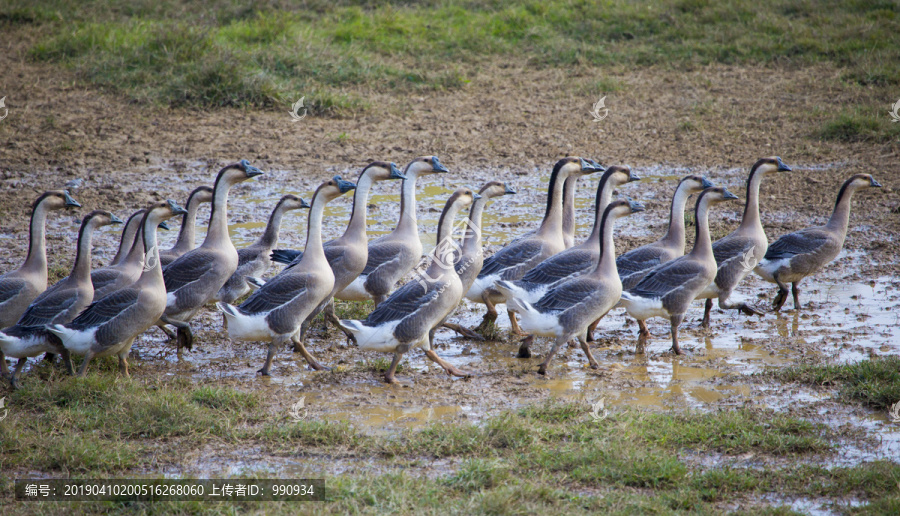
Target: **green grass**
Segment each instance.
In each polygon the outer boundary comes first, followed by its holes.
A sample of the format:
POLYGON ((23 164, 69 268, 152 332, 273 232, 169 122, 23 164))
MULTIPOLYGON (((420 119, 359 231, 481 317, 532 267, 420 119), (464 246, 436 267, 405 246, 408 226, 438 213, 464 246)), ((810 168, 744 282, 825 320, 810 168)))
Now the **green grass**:
MULTIPOLYGON (((822 426, 768 410, 733 410, 709 413, 657 414, 627 410, 614 413, 598 423, 588 417, 588 405, 551 402, 499 414, 479 424, 444 423, 389 436, 367 436, 348 423, 323 420, 315 415, 296 423, 279 411, 269 412, 265 398, 233 389, 178 380, 125 380, 107 372, 84 378, 53 377, 45 381, 23 381, 23 388, 6 396, 13 416, 0 425, 0 468, 4 471, 40 471, 51 476, 122 477, 133 471, 146 473, 150 457, 176 455, 212 443, 279 456, 296 457, 313 464, 338 459, 354 465, 345 475, 327 476, 327 502, 313 506, 274 503, 225 505, 211 503, 119 504, 79 503, 78 510, 91 515, 111 512, 176 514, 249 512, 412 513, 568 514, 690 511, 713 514, 735 499, 759 499, 764 495, 798 496, 836 500, 859 499, 871 503, 853 510, 874 512, 897 507, 900 464, 884 461, 828 468, 805 462, 807 458, 831 456, 833 435, 822 426), (712 450, 722 455, 718 466, 700 466, 684 458, 712 450), (751 467, 728 463, 731 457, 750 451, 762 461, 751 467), (779 456, 792 457, 789 462, 771 460, 779 456), (437 474, 420 474, 424 466, 437 474)), ((71 510, 71 504, 11 505, 9 514, 61 514, 71 510)), ((760 503, 759 512, 783 514, 785 509, 760 503)), ((11 479, 0 479, 0 503, 11 487, 11 479)))
MULTIPOLYGON (((39 27, 41 36, 29 55, 36 60, 66 63, 87 81, 138 100, 188 107, 285 105, 304 95, 313 113, 352 113, 367 106, 352 90, 403 91, 463 88, 477 73, 481 64, 499 58, 514 58, 535 67, 599 66, 603 69, 657 65, 682 67, 709 63, 801 65, 826 62, 843 69, 843 79, 856 85, 885 87, 900 85, 900 4, 890 0, 778 0, 715 2, 711 0, 574 1, 566 0, 503 2, 488 0, 410 4, 406 2, 306 2, 249 5, 229 0, 206 3, 170 0, 157 2, 29 0, 13 0, 0 6, 0 23, 39 27)), ((612 92, 622 87, 615 79, 601 78, 574 86, 612 92)))
POLYGON ((847 109, 825 123, 821 129, 819 134, 821 138, 846 142, 864 142, 883 143, 895 140, 900 140, 900 123, 893 123, 889 115, 889 106, 885 106, 880 109, 870 109, 866 107, 859 107, 847 109))
POLYGON ((854 364, 832 365, 806 364, 784 368, 769 374, 785 382, 798 382, 816 385, 840 385, 840 398, 853 402, 860 402, 877 410, 885 410, 900 401, 900 357, 888 356, 864 360, 854 364))

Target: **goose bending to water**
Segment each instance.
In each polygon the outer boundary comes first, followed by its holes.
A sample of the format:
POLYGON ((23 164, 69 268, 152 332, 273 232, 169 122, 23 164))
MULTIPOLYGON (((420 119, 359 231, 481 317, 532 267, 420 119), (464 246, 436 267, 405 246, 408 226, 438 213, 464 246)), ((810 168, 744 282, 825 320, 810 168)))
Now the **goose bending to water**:
POLYGON ((193 249, 195 245, 196 225, 197 214, 202 203, 211 203, 213 194, 213 189, 207 186, 200 186, 191 192, 185 206, 187 213, 183 216, 181 225, 175 245, 169 249, 160 251, 159 255, 160 261, 164 267, 187 252, 193 249))
POLYGON ((624 289, 629 289, 636 285, 653 267, 684 255, 685 247, 685 228, 684 213, 688 198, 693 194, 714 186, 706 177, 695 175, 690 175, 681 179, 677 187, 670 206, 670 218, 667 233, 660 239, 652 243, 639 247, 619 256, 616 260, 617 269, 624 289))
MULTIPOLYGON (((334 312, 333 297, 357 279, 365 268, 368 260, 368 245, 366 231, 367 199, 374 182, 406 178, 393 162, 375 161, 366 166, 359 175, 354 194, 352 212, 346 229, 342 236, 324 243, 325 256, 335 276, 333 291, 322 307, 317 307, 304 323, 299 340, 304 343, 307 328, 313 318, 324 309, 326 323, 330 322, 343 331, 334 312)), ((273 254, 273 261, 280 261, 276 255, 283 259, 289 255, 277 249, 273 254)), ((302 257, 302 251, 288 264, 289 269, 298 263, 302 257)), ((348 338, 352 338, 352 334, 348 334, 348 338)))
POLYGON ((279 201, 270 216, 263 235, 251 246, 238 250, 238 266, 236 270, 217 294, 215 300, 230 304, 250 292, 251 288, 247 281, 247 277, 258 277, 263 275, 269 268, 271 264, 270 254, 273 250, 278 240, 282 218, 286 211, 311 207, 304 200, 294 195, 289 194, 283 196, 279 201))
POLYGON ((322 243, 321 228, 325 205, 355 187, 352 182, 341 180, 338 175, 318 187, 312 199, 307 228, 307 239, 302 259, 296 265, 282 272, 253 292, 250 297, 238 307, 220 302, 216 305, 226 318, 229 337, 236 340, 268 342, 268 351, 265 365, 257 372, 269 377, 272 362, 278 348, 293 341, 311 367, 317 370, 325 369, 308 352, 298 338, 302 323, 306 320, 310 313, 324 301, 333 289, 335 278, 326 258, 322 243))
POLYGON ((46 290, 34 300, 15 325, 0 331, 0 349, 6 355, 18 359, 17 365, 10 378, 11 386, 16 389, 16 378, 29 358, 42 353, 61 354, 70 374, 74 373, 68 353, 43 326, 50 324, 70 322, 93 301, 93 288, 90 278, 92 234, 95 229, 112 224, 122 224, 121 220, 110 212, 101 210, 96 210, 84 217, 78 234, 75 260, 70 275, 46 290))
POLYGON ((202 306, 210 302, 237 269, 239 261, 238 254, 228 234, 227 203, 228 193, 231 187, 246 180, 264 174, 258 169, 250 165, 246 159, 220 169, 215 181, 210 218, 206 236, 202 244, 173 261, 163 271, 167 294, 166 310, 159 322, 177 327, 176 345, 179 352, 183 346, 192 349, 193 336, 188 323, 202 306))
POLYGON ((848 228, 852 196, 858 190, 870 187, 882 187, 870 174, 856 174, 845 181, 840 189, 832 215, 826 225, 806 228, 796 232, 784 235, 768 247, 764 258, 754 270, 766 281, 778 284, 779 290, 773 304, 776 311, 780 310, 786 299, 788 292, 787 284, 791 282, 794 308, 800 310, 799 293, 799 284, 803 278, 814 274, 837 257, 843 246, 848 228))
POLYGON ((764 175, 775 172, 791 171, 790 167, 783 162, 780 157, 771 157, 758 160, 752 168, 747 180, 746 203, 740 226, 730 234, 716 241, 712 246, 717 264, 717 272, 715 278, 698 297, 706 300, 702 326, 708 328, 713 299, 718 298, 719 309, 736 309, 748 315, 763 315, 743 302, 733 302, 729 299, 734 289, 764 256, 768 245, 766 234, 760 220, 759 205, 759 189, 764 175))
MULTIPOLYGON (((48 272, 46 249, 45 229, 48 212, 71 207, 80 207, 79 203, 69 195, 68 191, 48 191, 40 196, 33 204, 29 229, 29 247, 24 264, 17 269, 0 276, 0 329, 12 326, 20 318, 31 303, 47 288, 48 272)), ((0 352, 0 374, 9 375, 8 365, 2 352, 0 352)))
MULTIPOLYGON (((455 269, 460 278, 464 292, 468 291, 480 272, 484 261, 484 257, 481 244, 482 240, 481 230, 483 213, 487 204, 492 198, 504 195, 509 195, 517 193, 505 183, 494 181, 484 185, 478 193, 480 197, 470 207, 467 227, 458 257, 455 261, 455 269)), ((446 322, 442 325, 466 337, 477 340, 485 340, 480 335, 460 325, 446 322)))
POLYGON ((601 318, 616 305, 622 292, 622 285, 616 268, 613 229, 615 219, 645 210, 641 204, 633 201, 618 200, 608 204, 601 216, 600 229, 594 237, 600 241, 597 262, 590 271, 557 284, 533 303, 518 296, 511 282, 501 280, 497 284, 498 289, 507 292, 510 308, 522 315, 522 325, 525 330, 537 335, 556 338, 554 344, 539 368, 539 374, 546 374, 547 367, 561 345, 574 338, 578 339, 591 367, 595 370, 599 367, 588 346, 587 333, 590 325, 601 318))
MULTIPOLYGON (((141 276, 134 284, 95 300, 71 322, 63 324, 52 324, 45 327, 56 336, 69 353, 84 356, 84 361, 78 371, 79 376, 83 375, 92 358, 113 355, 118 355, 120 373, 129 376, 127 358, 134 339, 156 323, 165 310, 166 294, 161 265, 156 255, 149 252, 141 276)), ((171 200, 149 206, 143 217, 140 234, 146 249, 157 249, 157 226, 164 220, 187 212, 171 200)))
POLYGON ((442 324, 458 305, 463 295, 462 283, 452 260, 455 255, 452 242, 452 234, 455 218, 459 211, 480 197, 469 190, 461 187, 451 195, 440 216, 437 236, 438 248, 424 274, 424 278, 406 283, 378 306, 364 321, 354 320, 342 320, 341 325, 355 335, 357 344, 361 349, 393 353, 394 357, 385 377, 386 383, 397 383, 394 374, 403 354, 413 348, 421 347, 430 359, 441 366, 451 375, 464 376, 470 375, 441 360, 431 348, 431 341, 435 329, 442 324), (445 261, 449 256, 450 262, 445 261))
POLYGON ((621 303, 629 314, 638 320, 640 330, 637 352, 642 353, 649 334, 645 321, 649 318, 656 316, 669 319, 671 327, 673 353, 681 354, 677 334, 678 329, 690 304, 707 286, 716 276, 716 262, 709 233, 708 213, 711 206, 720 202, 739 198, 726 189, 719 187, 706 188, 699 196, 695 208, 695 218, 696 230, 695 243, 691 253, 664 263, 650 270, 639 283, 621 294, 621 303))
POLYGON ((611 201, 614 190, 619 186, 626 183, 639 180, 627 166, 609 166, 603 174, 598 184, 595 199, 595 219, 592 232, 586 240, 578 245, 562 251, 541 262, 516 281, 505 281, 505 287, 501 293, 500 297, 505 301, 506 297, 502 292, 510 292, 520 301, 536 302, 555 286, 563 282, 590 271, 594 269, 601 249, 601 230, 603 213, 611 201))
MULTIPOLYGON (((476 303, 484 303, 487 307, 487 312, 476 331, 485 332, 497 317, 496 304, 503 301, 503 296, 494 287, 494 283, 499 280, 516 280, 547 258, 565 249, 565 244, 562 232, 563 211, 562 206, 564 182, 571 176, 579 176, 605 170, 579 157, 567 157, 556 162, 550 177, 546 210, 539 229, 533 235, 513 241, 484 261, 483 268, 464 297, 476 303)), ((510 319, 514 332, 519 332, 516 320, 512 315, 510 319)))

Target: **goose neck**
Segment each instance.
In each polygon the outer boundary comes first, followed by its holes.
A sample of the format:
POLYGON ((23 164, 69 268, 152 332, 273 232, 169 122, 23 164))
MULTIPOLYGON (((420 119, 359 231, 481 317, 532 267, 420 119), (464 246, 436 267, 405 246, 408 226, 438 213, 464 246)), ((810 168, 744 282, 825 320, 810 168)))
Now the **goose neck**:
POLYGON ((685 245, 685 229, 684 214, 686 207, 687 200, 691 193, 685 188, 677 188, 670 207, 670 218, 667 233, 662 240, 680 248, 679 255, 683 254, 685 245))
POLYGON ((709 230, 709 225, 708 216, 710 203, 707 198, 702 198, 697 204, 695 208, 695 221, 696 229, 694 246, 690 254, 692 257, 700 259, 714 258, 709 230))
POLYGON ((366 239, 366 229, 367 205, 369 193, 374 182, 369 174, 363 173, 358 180, 354 195, 351 215, 350 220, 344 234, 345 237, 353 237, 362 239, 366 239))
POLYGON ((38 203, 32 213, 29 231, 29 250, 24 264, 22 268, 31 271, 43 272, 46 277, 47 265, 45 230, 47 215, 49 211, 43 203, 38 203))
POLYGON ((396 230, 398 232, 405 232, 417 235, 416 198, 416 184, 417 174, 414 172, 407 172, 407 177, 402 181, 400 218, 396 230))
POLYGON ((856 189, 849 185, 844 184, 841 189, 838 195, 833 212, 826 226, 830 230, 839 234, 845 237, 849 224, 849 219, 851 208, 852 197, 856 189))
POLYGON ((78 235, 75 261, 70 276, 74 278, 77 283, 87 282, 90 285, 92 237, 94 229, 94 224, 89 221, 82 224, 78 235))

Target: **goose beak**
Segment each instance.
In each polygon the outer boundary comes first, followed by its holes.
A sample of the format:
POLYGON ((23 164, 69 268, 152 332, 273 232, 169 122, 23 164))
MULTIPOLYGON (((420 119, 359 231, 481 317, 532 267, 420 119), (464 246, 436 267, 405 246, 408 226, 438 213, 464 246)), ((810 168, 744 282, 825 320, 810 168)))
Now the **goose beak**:
POLYGON ((169 225, 164 221, 159 224, 158 223, 158 228, 161 229, 165 230, 169 230, 171 229, 169 225))
POLYGON ((400 170, 395 163, 391 162, 390 165, 390 179, 406 179, 406 177, 400 170))
POLYGON ((80 203, 70 196, 69 192, 66 190, 64 193, 65 201, 65 205, 71 207, 81 207, 80 203))
POLYGON ((484 197, 476 193, 473 193, 473 202, 478 200, 484 197))
POLYGON ((173 200, 167 200, 169 206, 174 215, 183 215, 189 213, 184 208, 179 205, 173 200))
POLYGON ((356 188, 356 184, 352 182, 343 180, 338 176, 334 176, 333 180, 334 179, 337 183, 340 190, 341 194, 345 193, 356 188))
POLYGON ((873 187, 881 188, 882 186, 880 183, 873 178, 870 178, 870 186, 873 187))
POLYGON ((636 201, 629 199, 628 200, 632 213, 640 212, 645 211, 645 208, 643 204, 637 201, 636 201))
POLYGON ((110 221, 111 224, 122 224, 125 222, 124 221, 113 214, 111 214, 110 221))
POLYGON ((739 197, 732 193, 728 190, 723 188, 723 199, 726 200, 732 200, 739 199, 739 197))
POLYGON ((248 178, 259 176, 265 174, 261 170, 251 165, 247 159, 241 159, 240 163, 248 178))
POLYGON ((714 187, 714 184, 705 177, 701 177, 701 184, 703 189, 714 187))
POLYGON ((441 164, 437 156, 432 156, 433 167, 433 171, 436 172, 444 173, 448 173, 450 171, 445 166, 441 164))
POLYGON ((628 182, 632 182, 641 180, 641 178, 637 176, 632 172, 630 168, 628 168, 629 178, 628 182))
POLYGON ((792 169, 786 164, 782 161, 780 157, 776 157, 778 168, 776 169, 780 172, 788 171, 792 171, 792 169))
POLYGON ((301 209, 304 208, 308 209, 311 208, 310 204, 309 204, 304 200, 301 197, 300 202, 300 207, 301 209))
POLYGON ((601 172, 601 173, 606 171, 606 168, 594 160, 592 159, 588 159, 590 160, 587 160, 592 168, 593 168, 595 172, 601 172))
POLYGON ((504 195, 507 195, 516 194, 516 191, 511 188, 511 187, 504 183, 505 189, 504 195))

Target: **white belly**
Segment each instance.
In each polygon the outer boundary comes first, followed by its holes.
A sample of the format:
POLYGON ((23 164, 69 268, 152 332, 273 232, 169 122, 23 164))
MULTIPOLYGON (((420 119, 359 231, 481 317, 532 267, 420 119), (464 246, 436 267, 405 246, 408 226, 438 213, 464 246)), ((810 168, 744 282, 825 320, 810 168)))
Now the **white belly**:
POLYGON ((349 285, 333 296, 337 299, 349 301, 364 301, 371 300, 372 296, 365 290, 364 285, 367 276, 360 275, 349 285))
POLYGON ((646 320, 653 317, 670 318, 668 313, 663 307, 661 299, 646 298, 638 296, 632 296, 627 293, 623 293, 619 303, 624 306, 629 315, 639 320, 646 320))

